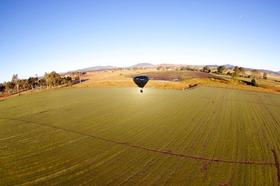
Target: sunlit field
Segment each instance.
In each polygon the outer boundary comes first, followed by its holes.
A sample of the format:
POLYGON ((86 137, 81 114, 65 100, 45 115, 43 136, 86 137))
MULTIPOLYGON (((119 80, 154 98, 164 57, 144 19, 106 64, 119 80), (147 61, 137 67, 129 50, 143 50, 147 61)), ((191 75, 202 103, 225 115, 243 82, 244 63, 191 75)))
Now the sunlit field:
POLYGON ((142 95, 137 88, 67 88, 14 97, 0 102, 0 185, 46 185, 50 184, 59 185, 179 185, 278 185, 280 179, 277 175, 277 160, 280 156, 280 95, 274 94, 259 93, 219 88, 198 87, 187 91, 169 90, 163 90, 147 88, 142 95))

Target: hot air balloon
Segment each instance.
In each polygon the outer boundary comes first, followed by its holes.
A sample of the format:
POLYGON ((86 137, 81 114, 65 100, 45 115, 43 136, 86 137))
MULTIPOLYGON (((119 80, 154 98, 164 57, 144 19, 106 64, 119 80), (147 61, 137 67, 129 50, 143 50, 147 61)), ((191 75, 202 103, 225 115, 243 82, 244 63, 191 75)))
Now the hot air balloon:
POLYGON ((133 78, 134 83, 140 88, 140 92, 143 93, 143 89, 145 85, 146 85, 149 80, 150 79, 146 76, 137 76, 133 78))

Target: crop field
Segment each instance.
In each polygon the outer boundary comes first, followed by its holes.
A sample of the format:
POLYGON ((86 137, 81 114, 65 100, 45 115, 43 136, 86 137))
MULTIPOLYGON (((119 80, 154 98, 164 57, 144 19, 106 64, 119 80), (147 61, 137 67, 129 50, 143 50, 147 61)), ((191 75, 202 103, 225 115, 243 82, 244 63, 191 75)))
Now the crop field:
POLYGON ((279 185, 280 177, 279 169, 280 145, 280 95, 207 87, 200 87, 184 91, 146 88, 144 94, 140 94, 138 88, 67 88, 54 90, 14 97, 0 102, 0 185, 222 185, 262 185, 279 185))

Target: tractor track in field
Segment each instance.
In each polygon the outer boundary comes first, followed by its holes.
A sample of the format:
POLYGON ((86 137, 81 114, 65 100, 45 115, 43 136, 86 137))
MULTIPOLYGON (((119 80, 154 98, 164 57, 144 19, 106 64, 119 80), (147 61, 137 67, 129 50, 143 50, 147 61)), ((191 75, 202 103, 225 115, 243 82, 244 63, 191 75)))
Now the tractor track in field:
POLYGON ((277 154, 276 150, 272 149, 271 151, 272 151, 274 157, 275 163, 275 167, 277 171, 278 184, 279 182, 280 184, 280 166, 277 154))
MULTIPOLYGON (((30 123, 39 126, 44 127, 61 130, 67 132, 84 136, 103 141, 110 143, 117 144, 137 149, 145 150, 146 151, 153 152, 169 156, 173 156, 178 157, 190 159, 205 161, 221 163, 236 164, 257 165, 277 166, 275 162, 271 162, 251 161, 237 161, 221 159, 203 157, 201 156, 190 155, 178 153, 167 150, 159 150, 155 148, 148 147, 127 143, 129 142, 118 141, 102 137, 89 134, 61 127, 42 123, 27 120, 21 119, 16 119, 10 118, 0 117, 0 119, 7 120, 24 122, 25 123, 30 123)), ((19 125, 24 125, 22 124, 21 124, 19 125)))

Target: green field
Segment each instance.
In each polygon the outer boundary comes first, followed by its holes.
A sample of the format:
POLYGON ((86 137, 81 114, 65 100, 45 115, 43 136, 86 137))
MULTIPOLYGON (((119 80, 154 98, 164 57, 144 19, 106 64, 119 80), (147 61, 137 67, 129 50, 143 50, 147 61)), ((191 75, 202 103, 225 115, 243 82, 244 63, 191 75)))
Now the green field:
POLYGON ((145 89, 144 94, 140 94, 137 88, 60 89, 11 98, 0 102, 0 185, 139 185, 273 185, 278 185, 277 170, 272 148, 280 158, 280 95, 249 92, 227 89, 200 87, 186 91, 145 89))

